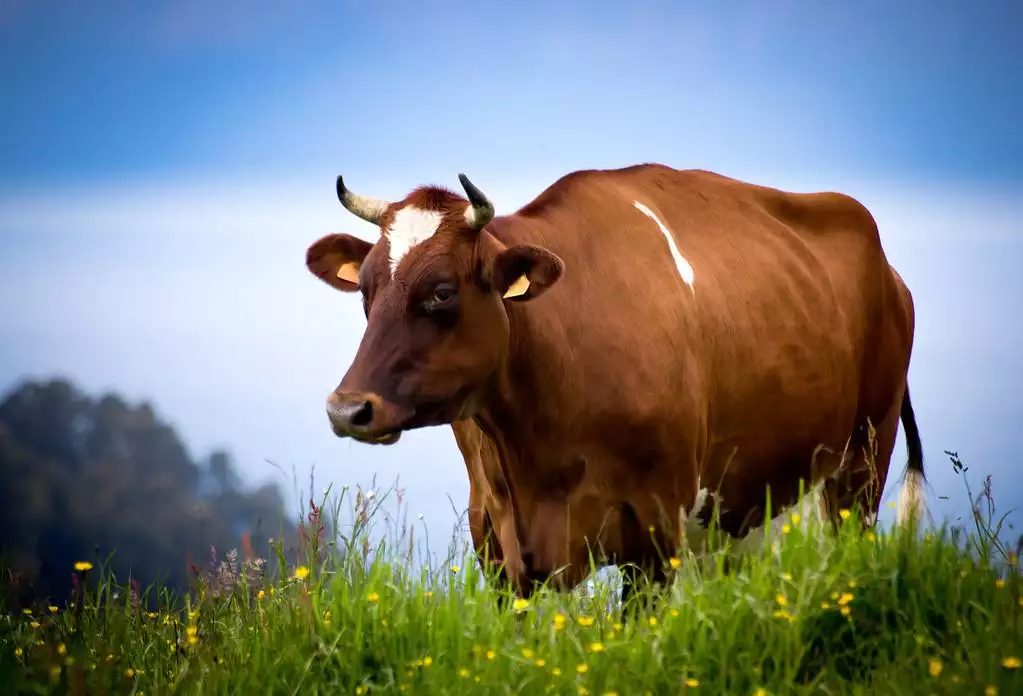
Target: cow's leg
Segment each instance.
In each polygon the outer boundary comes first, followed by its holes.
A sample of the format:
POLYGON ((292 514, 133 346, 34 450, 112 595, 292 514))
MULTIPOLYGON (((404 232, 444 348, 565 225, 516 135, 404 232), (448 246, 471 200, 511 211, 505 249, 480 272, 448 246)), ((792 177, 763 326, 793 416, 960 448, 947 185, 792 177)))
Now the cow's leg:
POLYGON ((841 524, 839 511, 857 506, 863 529, 872 528, 876 522, 894 448, 901 412, 904 388, 898 390, 896 399, 880 423, 869 423, 864 417, 850 443, 850 452, 848 460, 836 474, 825 482, 825 495, 829 516, 836 527, 841 524))
POLYGON ((508 602, 508 589, 510 585, 510 580, 504 568, 504 554, 499 540, 496 534, 489 514, 486 509, 481 506, 473 507, 470 503, 469 516, 469 526, 476 556, 482 571, 488 574, 494 574, 495 588, 499 592, 497 600, 499 607, 503 608, 508 602))

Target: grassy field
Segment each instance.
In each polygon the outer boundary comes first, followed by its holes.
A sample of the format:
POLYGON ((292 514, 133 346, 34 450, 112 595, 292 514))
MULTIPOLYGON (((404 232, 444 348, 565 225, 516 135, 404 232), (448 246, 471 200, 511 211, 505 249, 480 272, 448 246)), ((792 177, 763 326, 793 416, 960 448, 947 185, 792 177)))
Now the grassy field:
POLYGON ((847 524, 837 535, 803 519, 793 519, 755 553, 724 573, 726 551, 716 551, 700 564, 687 552, 665 559, 673 578, 668 588, 644 592, 623 617, 604 586, 593 592, 541 592, 529 600, 498 605, 495 591, 485 586, 472 556, 419 571, 409 570, 404 535, 371 545, 366 539, 371 505, 362 495, 353 500, 358 524, 336 545, 325 543, 323 511, 314 505, 305 521, 304 548, 284 572, 270 578, 260 560, 244 558, 198 574, 194 595, 176 600, 118 586, 98 562, 80 564, 81 589, 71 603, 6 613, 0 630, 0 681, 6 693, 141 694, 460 694, 1023 694, 1023 590, 1015 553, 997 544, 991 531, 997 521, 978 517, 968 537, 948 530, 855 532, 857 524, 847 524))

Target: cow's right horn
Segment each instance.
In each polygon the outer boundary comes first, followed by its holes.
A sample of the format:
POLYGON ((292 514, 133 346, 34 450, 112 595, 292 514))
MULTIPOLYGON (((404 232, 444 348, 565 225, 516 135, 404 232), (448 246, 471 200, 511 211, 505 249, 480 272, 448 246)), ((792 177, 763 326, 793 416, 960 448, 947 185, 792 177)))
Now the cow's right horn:
POLYGON ((336 183, 337 196, 342 205, 351 213, 373 224, 378 224, 381 217, 391 204, 382 200, 366 197, 352 192, 345 187, 342 176, 338 175, 336 183))

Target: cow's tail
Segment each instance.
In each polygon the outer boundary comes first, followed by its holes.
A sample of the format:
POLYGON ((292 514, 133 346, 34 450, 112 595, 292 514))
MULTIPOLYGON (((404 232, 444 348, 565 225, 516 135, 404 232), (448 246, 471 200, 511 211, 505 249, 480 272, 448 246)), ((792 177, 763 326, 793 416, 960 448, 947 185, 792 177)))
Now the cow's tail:
POLYGON ((908 385, 902 398, 901 417, 907 444, 908 458, 897 510, 897 524, 905 524, 911 516, 918 520, 924 509, 924 488, 926 480, 924 470, 922 445, 914 411, 911 403, 908 385))

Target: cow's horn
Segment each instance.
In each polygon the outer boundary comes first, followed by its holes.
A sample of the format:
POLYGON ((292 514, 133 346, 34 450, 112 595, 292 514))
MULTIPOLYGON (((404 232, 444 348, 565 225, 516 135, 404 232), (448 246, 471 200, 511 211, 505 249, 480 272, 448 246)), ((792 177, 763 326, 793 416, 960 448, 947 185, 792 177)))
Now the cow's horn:
POLYGON ((382 200, 362 196, 346 189, 341 175, 338 175, 336 183, 337 196, 342 205, 353 214, 373 224, 378 224, 381 217, 391 204, 382 200))
POLYGON ((466 208, 465 217, 470 227, 474 229, 481 229, 493 219, 495 211, 492 202, 463 174, 459 174, 458 178, 465 191, 470 202, 470 206, 466 208))

